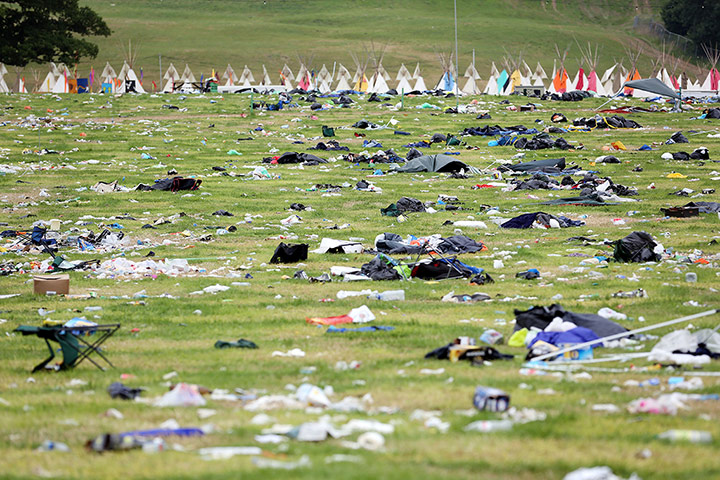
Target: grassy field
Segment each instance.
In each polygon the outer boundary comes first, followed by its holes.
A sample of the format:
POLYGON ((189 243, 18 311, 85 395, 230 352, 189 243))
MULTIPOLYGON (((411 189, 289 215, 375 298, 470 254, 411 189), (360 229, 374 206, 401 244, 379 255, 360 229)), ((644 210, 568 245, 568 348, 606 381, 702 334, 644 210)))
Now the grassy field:
MULTIPOLYGON (((266 457, 294 461, 307 454, 313 465, 287 473, 295 478, 478 478, 556 479, 581 466, 607 465, 624 478, 636 471, 641 478, 718 478, 718 401, 693 401, 676 416, 627 413, 626 406, 633 399, 667 393, 669 377, 684 374, 643 361, 600 365, 626 370, 616 373, 521 375, 525 349, 497 346, 515 359, 481 367, 422 359, 425 353, 462 335, 477 337, 488 327, 510 336, 515 310, 559 302, 569 310, 592 313, 606 306, 629 315, 623 326, 634 328, 717 307, 718 217, 709 215, 686 219, 665 219, 658 209, 690 200, 668 194, 688 186, 696 192, 717 186, 717 163, 661 160, 660 154, 706 146, 716 159, 718 120, 695 120, 703 105, 679 114, 647 113, 626 115, 645 127, 637 130, 599 130, 562 134, 584 150, 527 152, 525 160, 566 157, 568 161, 639 190, 638 203, 591 207, 536 205, 567 192, 475 190, 471 186, 496 180, 489 172, 461 180, 430 173, 369 176, 373 169, 338 160, 317 167, 268 166, 272 181, 222 175, 211 168, 220 165, 232 174, 246 174, 273 152, 304 151, 321 139, 321 125, 335 126, 338 141, 356 153, 364 150, 359 132, 404 156, 408 142, 488 124, 546 127, 554 111, 572 118, 592 115, 600 99, 577 103, 543 102, 536 112, 508 111, 499 98, 479 97, 477 108, 489 110, 493 120, 477 121, 474 114, 452 115, 418 107, 427 102, 445 109, 456 101, 439 97, 405 98, 405 109, 395 112, 357 96, 352 108, 310 112, 309 103, 293 98, 301 106, 280 112, 250 112, 248 96, 23 96, 4 96, 0 119, 0 163, 21 166, 23 173, 0 175, 0 206, 5 229, 27 229, 36 220, 62 219, 64 231, 121 223, 128 242, 125 248, 107 252, 82 252, 66 247, 60 251, 70 260, 120 258, 140 261, 152 250, 157 258, 186 258, 202 272, 191 275, 101 278, 90 272, 71 272, 72 294, 95 293, 94 299, 33 296, 29 272, 0 277, 0 294, 21 294, 0 302, 0 399, 0 449, 5 479, 50 476, 61 478, 226 478, 231 474, 263 479, 273 472, 255 467, 247 457, 201 462, 197 447, 253 444, 262 429, 240 402, 207 400, 217 415, 200 420, 196 408, 168 408, 110 399, 105 390, 114 380, 147 390, 142 397, 152 399, 168 390, 163 375, 176 371, 174 379, 213 388, 282 395, 304 382, 334 387, 334 400, 371 394, 376 414, 326 412, 338 426, 353 417, 394 424, 382 452, 347 450, 339 440, 262 446, 266 457), (497 283, 478 287, 461 280, 434 282, 315 283, 289 278, 299 268, 316 277, 334 265, 359 266, 373 258, 363 254, 311 254, 302 265, 278 266, 266 264, 282 237, 315 248, 321 238, 360 238, 367 249, 379 233, 451 236, 456 228, 443 222, 471 218, 486 221, 488 230, 463 229, 463 233, 488 245, 488 251, 460 257, 464 262, 487 269, 497 283), (40 325, 39 308, 56 311, 48 317, 62 321, 80 315, 101 323, 120 322, 123 327, 105 346, 116 368, 103 372, 86 363, 69 372, 29 374, 32 366, 46 353, 40 340, 10 333, 19 324, 40 325), (193 439, 169 438, 167 443, 181 445, 185 452, 86 454, 82 444, 102 433, 154 428, 171 418, 183 426, 215 425, 213 433, 193 439), (574 253, 611 255, 611 248, 566 242, 572 235, 615 240, 644 229, 673 251, 673 257, 655 265, 618 263, 583 268, 574 253), (485 434, 462 431, 471 420, 500 418, 488 412, 466 414, 476 385, 496 386, 510 393, 513 406, 546 412, 547 420, 515 425, 511 431, 485 434), (483 205, 497 206, 503 218, 540 210, 577 219, 582 214, 587 226, 561 230, 502 230, 490 222, 483 205), (374 323, 396 327, 390 332, 331 334, 304 322, 306 317, 341 315, 365 303, 378 316, 374 323), (181 175, 203 178, 200 191, 97 194, 87 189, 98 181, 117 181, 129 187, 163 178, 174 168, 181 175), (458 195, 465 210, 412 214, 402 224, 378 211, 405 195, 432 202, 440 194, 458 195), (359 298, 320 302, 343 290, 404 288, 406 301, 380 302, 359 298), (671 428, 709 430, 716 440, 700 445, 659 441, 655 436, 671 428), (364 178, 383 188, 381 195, 342 187, 339 196, 327 196, 313 184, 354 184, 364 178), (471 305, 442 303, 439 298, 449 293, 487 292, 494 300, 471 305), (411 136, 393 136, 393 130, 362 131, 349 127, 361 118, 384 125, 392 119, 411 136), (416 409, 434 411, 451 426, 445 434, 410 417, 416 409), (619 139, 629 150, 615 153, 621 164, 594 165, 604 146, 619 139), (293 201, 313 206, 294 227, 280 227, 293 201), (259 350, 214 350, 215 340, 255 340, 259 350), (72 452, 35 452, 35 448, 47 439, 67 443, 72 452), (646 289, 649 298, 613 299, 614 291, 646 289), (543 273, 538 281, 517 280, 514 274, 533 266, 543 273), (679 129, 691 138, 690 145, 661 145, 679 129), (326 463, 326 457, 339 453, 357 455, 359 463, 326 463), (187 215, 151 231, 141 226, 181 212, 187 215), (22 125, 31 114, 53 119, 40 129, 22 125), (220 294, 190 295, 215 283, 231 287, 220 294), (710 265, 688 264, 683 258, 698 249, 710 265), (304 358, 272 357, 272 351, 305 350, 304 358), (625 386, 627 380, 647 381, 655 376, 661 385, 652 387, 625 386), (593 404, 617 404, 619 413, 593 412, 593 404), (361 361, 359 369, 338 371, 337 361, 361 361), (58 151, 55 155, 22 154, 40 147, 58 151), (103 416, 110 407, 123 412, 124 420, 103 416), (238 231, 218 237, 215 230, 233 224, 238 231), (234 213, 234 218, 211 216, 219 208, 234 213), (685 283, 685 272, 697 272, 698 283, 685 283), (643 144, 655 145, 653 152, 636 151, 643 144), (422 369, 441 369, 440 375, 421 374, 422 369), (504 259, 504 268, 493 269, 494 259, 504 259), (85 311, 88 306, 102 306, 102 312, 85 311), (666 178, 673 171, 687 178, 666 178), (647 447, 650 459, 637 454, 647 447)), ((464 137, 475 150, 454 147, 461 160, 481 170, 518 153, 514 147, 487 147, 487 137, 464 137)), ((297 425, 325 414, 278 410, 268 412, 278 423, 297 425)), ((47 255, 3 253, 0 262, 43 261, 47 255)), ((718 393, 716 377, 705 377, 702 393, 718 393)), ((717 316, 693 322, 696 327, 715 327, 717 316)), ((523 106, 528 99, 511 97, 510 104, 523 106)), ((717 201, 717 192, 700 199, 717 201)), ((702 371, 719 371, 715 362, 702 371)), ((611 105, 641 103, 619 100, 611 105)), ((646 339, 643 351, 656 343, 646 339)))
MULTIPOLYGON (((453 2, 431 0, 386 2, 375 0, 353 0, 339 4, 326 0, 240 0, 162 0, 138 1, 82 0, 82 4, 92 7, 105 19, 113 31, 112 37, 92 39, 101 47, 95 60, 83 60, 77 71, 84 77, 93 65, 99 75, 107 60, 119 71, 130 50, 136 55, 134 66, 137 74, 143 69, 146 88, 151 90, 151 81, 158 83, 161 56, 163 74, 171 61, 181 73, 187 62, 199 80, 201 73, 207 77, 214 68, 222 73, 229 62, 238 75, 246 63, 258 77, 265 64, 274 82, 285 62, 296 72, 299 57, 318 70, 324 63, 332 71, 334 62, 342 63, 354 73, 353 53, 363 59, 366 50, 384 51, 384 64, 394 79, 401 62, 412 69, 419 61, 427 83, 436 82, 442 71, 437 54, 454 51, 453 2)), ((600 45, 600 68, 605 69, 626 57, 625 49, 642 43, 644 53, 639 64, 640 71, 650 73, 652 60, 659 55, 656 42, 639 36, 631 29, 634 15, 657 15, 657 5, 646 0, 631 2, 615 0, 486 0, 482 2, 459 0, 458 5, 458 29, 460 72, 464 72, 475 50, 477 69, 486 80, 493 60, 500 68, 504 56, 523 57, 533 69, 540 61, 549 75, 552 71, 556 44, 562 49, 570 48, 566 66, 574 77, 582 56, 577 46, 600 45)), ((43 80, 47 68, 41 65, 39 81, 43 80)), ((31 86, 31 73, 26 72, 26 79, 31 86)))

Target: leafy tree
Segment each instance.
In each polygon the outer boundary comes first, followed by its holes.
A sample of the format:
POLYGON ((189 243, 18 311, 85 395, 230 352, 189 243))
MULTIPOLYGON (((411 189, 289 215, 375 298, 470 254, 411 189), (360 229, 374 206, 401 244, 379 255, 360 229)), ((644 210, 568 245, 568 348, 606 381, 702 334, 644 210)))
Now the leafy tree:
POLYGON ((686 36, 698 44, 706 44, 711 45, 720 44, 720 3, 716 0, 669 0, 662 9, 661 15, 667 29, 675 33, 686 36))
POLYGON ((31 62, 44 63, 54 61, 59 61, 70 65, 77 62, 82 57, 97 57, 98 46, 80 37, 94 35, 110 36, 111 30, 103 19, 89 7, 80 7, 77 0, 28 0, 6 1, 0 0, 0 61, 17 66, 24 66, 31 62))

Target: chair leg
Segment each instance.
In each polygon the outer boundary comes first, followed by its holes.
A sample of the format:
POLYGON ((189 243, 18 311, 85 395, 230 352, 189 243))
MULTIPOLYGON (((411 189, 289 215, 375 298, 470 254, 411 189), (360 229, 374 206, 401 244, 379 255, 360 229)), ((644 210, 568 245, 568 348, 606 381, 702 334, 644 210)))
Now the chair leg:
POLYGON ((46 338, 45 340, 46 344, 48 347, 50 353, 50 357, 43 361, 33 368, 32 373, 34 373, 41 370, 45 368, 45 367, 55 356, 54 350, 53 349, 50 343, 46 338))

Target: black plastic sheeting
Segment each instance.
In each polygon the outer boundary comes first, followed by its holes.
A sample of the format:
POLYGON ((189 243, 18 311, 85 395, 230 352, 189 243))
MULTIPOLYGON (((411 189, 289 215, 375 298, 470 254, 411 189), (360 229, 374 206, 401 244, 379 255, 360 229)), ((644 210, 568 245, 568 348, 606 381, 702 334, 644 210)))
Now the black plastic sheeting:
POLYGON ((286 244, 281 242, 276 249, 270 261, 271 264, 284 263, 294 263, 308 259, 308 252, 309 244, 286 244))
POLYGON ((657 245, 652 236, 646 232, 642 231, 636 231, 621 239, 615 242, 614 257, 617 262, 636 262, 659 261, 662 255, 654 253, 654 249, 657 245))

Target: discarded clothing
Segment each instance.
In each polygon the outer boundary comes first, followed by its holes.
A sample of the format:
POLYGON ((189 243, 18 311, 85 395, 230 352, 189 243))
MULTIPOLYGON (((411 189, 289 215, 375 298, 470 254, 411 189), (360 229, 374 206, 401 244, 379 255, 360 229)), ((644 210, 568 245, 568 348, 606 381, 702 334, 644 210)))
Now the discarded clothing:
POLYGON ((132 400, 139 396, 143 390, 142 388, 132 388, 125 385, 120 382, 113 382, 107 389, 109 396, 114 399, 119 398, 125 400, 132 400))
POLYGON ((546 133, 540 133, 529 140, 524 137, 520 137, 514 142, 514 146, 518 149, 535 150, 554 148, 563 150, 567 150, 574 147, 561 137, 554 139, 546 133))
POLYGON ((392 216, 396 217, 405 212, 425 212, 426 210, 422 202, 417 199, 409 197, 402 197, 395 203, 390 205, 386 208, 381 210, 382 215, 387 216, 392 216))
POLYGON ((439 244, 433 248, 435 250, 444 254, 451 254, 474 253, 480 251, 487 250, 484 244, 476 241, 466 236, 460 235, 456 235, 445 238, 442 238, 439 244))
POLYGON ((217 340, 214 345, 215 348, 223 349, 226 348, 236 348, 257 349, 258 347, 254 342, 241 338, 236 341, 229 341, 217 340))
POLYGON ((522 125, 506 127, 501 127, 498 125, 493 126, 488 125, 483 127, 473 127, 465 128, 461 133, 461 135, 477 136, 495 136, 500 135, 523 134, 533 135, 540 132, 534 128, 528 128, 522 125))
POLYGON ((309 150, 337 151, 349 151, 349 148, 345 146, 341 146, 336 140, 331 140, 326 142, 318 142, 315 147, 310 147, 309 150))
POLYGON ((398 280, 404 277, 399 273, 395 267, 390 265, 384 258, 379 255, 361 267, 361 273, 375 281, 386 280, 398 280))
POLYGON ((375 242, 375 248, 380 252, 392 255, 399 254, 417 254, 423 251, 424 247, 418 244, 411 244, 405 243, 400 235, 392 233, 385 233, 377 236, 375 242))
POLYGON ((361 120, 352 125, 353 128, 366 129, 376 129, 380 128, 379 126, 371 122, 369 122, 365 120, 361 120))
POLYGON ((387 331, 391 331, 395 329, 395 327, 389 326, 368 326, 351 328, 343 327, 337 327, 330 325, 325 333, 337 333, 360 332, 364 332, 387 331))
POLYGON ((535 279, 540 278, 540 274, 538 270, 533 268, 534 269, 529 269, 525 271, 519 272, 514 276, 517 278, 521 278, 525 280, 531 280, 535 279))
POLYGON ((689 140, 683 135, 681 131, 677 131, 664 143, 668 144, 683 143, 689 143, 689 140))

